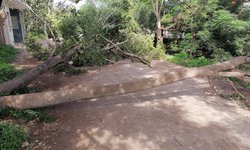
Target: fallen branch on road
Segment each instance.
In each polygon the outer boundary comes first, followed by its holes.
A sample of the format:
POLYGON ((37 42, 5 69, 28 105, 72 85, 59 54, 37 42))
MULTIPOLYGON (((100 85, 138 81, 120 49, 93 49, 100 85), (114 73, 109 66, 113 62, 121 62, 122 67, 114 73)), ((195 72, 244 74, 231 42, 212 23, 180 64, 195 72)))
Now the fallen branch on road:
POLYGON ((202 76, 213 76, 224 70, 231 70, 242 64, 250 62, 250 57, 240 56, 242 57, 237 57, 225 62, 215 64, 203 67, 191 68, 183 68, 169 72, 166 72, 161 74, 157 74, 151 77, 145 77, 132 81, 125 82, 117 84, 105 85, 89 86, 79 85, 74 88, 70 88, 66 89, 66 88, 56 91, 29 94, 13 96, 0 97, 0 106, 4 107, 8 107, 22 109, 29 109, 34 108, 45 107, 73 101, 83 100, 91 98, 97 98, 99 97, 116 95, 140 91, 160 86, 182 80, 202 76))

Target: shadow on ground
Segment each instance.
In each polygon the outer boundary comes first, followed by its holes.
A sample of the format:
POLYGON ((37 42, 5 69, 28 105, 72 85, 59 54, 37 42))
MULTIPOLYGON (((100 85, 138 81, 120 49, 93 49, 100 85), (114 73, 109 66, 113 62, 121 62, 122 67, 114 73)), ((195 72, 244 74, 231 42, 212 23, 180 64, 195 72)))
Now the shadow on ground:
POLYGON ((41 135, 39 140, 43 140, 44 144, 37 149, 45 149, 80 150, 84 149, 103 150, 137 150, 141 149, 146 150, 171 149, 169 150, 194 149, 200 150, 215 149, 229 150, 246 149, 250 149, 250 129, 249 112, 238 107, 234 104, 216 96, 210 96, 205 93, 210 93, 210 89, 206 79, 198 78, 178 82, 171 84, 135 93, 99 98, 60 105, 52 108, 52 114, 58 117, 58 121, 54 124, 41 130, 41 135))

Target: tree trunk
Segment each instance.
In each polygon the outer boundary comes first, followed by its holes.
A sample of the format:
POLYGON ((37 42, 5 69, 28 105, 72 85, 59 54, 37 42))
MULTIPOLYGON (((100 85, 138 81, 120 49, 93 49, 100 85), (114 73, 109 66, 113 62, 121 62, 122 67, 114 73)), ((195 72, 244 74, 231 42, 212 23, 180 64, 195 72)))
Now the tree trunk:
POLYGON ((207 66, 203 67, 191 68, 186 68, 160 74, 151 77, 147 77, 133 81, 126 82, 117 84, 107 85, 89 86, 79 85, 74 88, 62 89, 58 91, 28 94, 23 95, 0 97, 0 107, 8 107, 20 109, 27 109, 43 107, 69 102, 87 99, 121 94, 134 92, 144 90, 178 81, 190 78, 201 76, 216 76, 220 71, 233 69, 242 64, 250 62, 250 57, 245 57, 241 56, 243 57, 238 57, 228 61, 207 66))
POLYGON ((162 32, 161 25, 161 20, 159 17, 157 20, 157 35, 158 41, 163 42, 162 32))
POLYGON ((76 47, 72 49, 65 55, 63 56, 56 56, 48 59, 48 60, 34 68, 30 70, 26 73, 21 76, 9 81, 0 84, 0 93, 7 94, 8 94, 14 90, 25 86, 27 85, 35 79, 42 74, 46 72, 50 69, 61 63, 67 62, 80 48, 81 47, 76 47))

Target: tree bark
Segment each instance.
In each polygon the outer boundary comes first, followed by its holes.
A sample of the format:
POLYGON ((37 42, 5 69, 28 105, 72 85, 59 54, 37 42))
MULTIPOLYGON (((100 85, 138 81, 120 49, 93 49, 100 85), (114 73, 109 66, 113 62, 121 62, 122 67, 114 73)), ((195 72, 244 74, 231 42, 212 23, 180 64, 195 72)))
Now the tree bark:
POLYGON ((186 68, 164 73, 155 75, 151 77, 145 77, 134 81, 130 81, 122 83, 117 84, 105 85, 89 86, 79 85, 74 88, 62 89, 57 91, 38 93, 29 94, 13 96, 0 97, 0 107, 8 107, 20 109, 27 109, 43 107, 69 102, 87 99, 92 98, 96 98, 106 96, 116 95, 144 90, 178 81, 190 78, 201 76, 216 76, 220 71, 233 69, 242 64, 246 63, 250 63, 250 56, 246 57, 242 56, 243 57, 237 57, 228 61, 207 66, 203 67, 191 68, 186 68))
POLYGON ((155 46, 156 47, 158 42, 162 43, 163 41, 162 33, 161 20, 161 12, 163 5, 164 1, 162 0, 160 0, 160 2, 157 0, 151 0, 151 4, 156 18, 157 19, 156 26, 157 27, 156 31, 157 41, 154 42, 156 43, 155 46))
POLYGON ((162 30, 161 23, 161 19, 157 17, 157 32, 156 30, 157 34, 157 38, 160 43, 163 43, 162 30))

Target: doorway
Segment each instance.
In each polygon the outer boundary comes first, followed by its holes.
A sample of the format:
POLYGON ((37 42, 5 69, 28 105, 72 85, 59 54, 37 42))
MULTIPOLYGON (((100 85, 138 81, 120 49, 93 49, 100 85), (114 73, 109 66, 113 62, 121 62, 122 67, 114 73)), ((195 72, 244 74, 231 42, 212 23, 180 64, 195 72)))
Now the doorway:
POLYGON ((13 31, 14 41, 16 43, 23 43, 23 36, 21 23, 19 11, 16 9, 10 9, 11 20, 12 24, 13 31))

